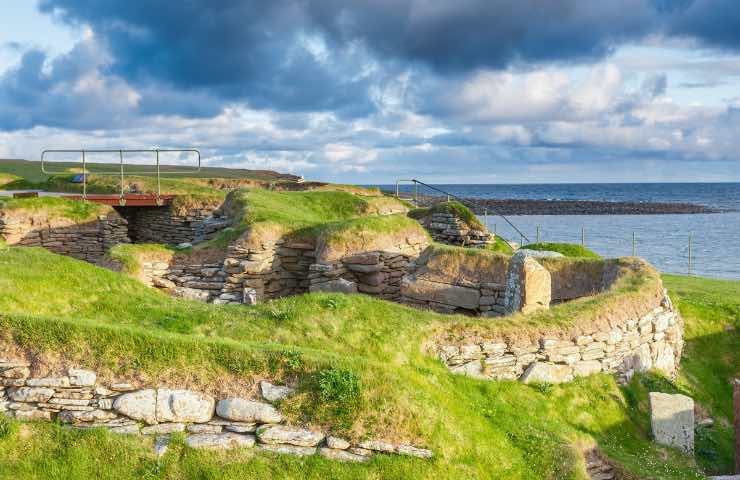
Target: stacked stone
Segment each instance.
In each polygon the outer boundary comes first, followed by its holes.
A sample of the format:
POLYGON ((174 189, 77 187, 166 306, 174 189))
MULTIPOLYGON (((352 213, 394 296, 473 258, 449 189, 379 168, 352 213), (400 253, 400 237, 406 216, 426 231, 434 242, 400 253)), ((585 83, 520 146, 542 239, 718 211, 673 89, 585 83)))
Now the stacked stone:
POLYGON ((683 326, 679 315, 674 310, 667 295, 662 303, 639 318, 625 321, 603 319, 615 327, 572 338, 542 337, 535 343, 517 341, 503 342, 485 342, 461 345, 439 345, 436 350, 439 357, 452 372, 485 379, 500 380, 518 379, 524 382, 560 383, 570 381, 577 377, 603 372, 616 374, 620 382, 627 383, 635 372, 656 368, 670 375, 674 373, 679 363, 683 344, 683 326))
POLYGON ((228 255, 225 260, 223 269, 227 275, 220 299, 235 295, 241 299, 238 303, 254 304, 261 300, 304 293, 308 290, 308 280, 309 268, 315 257, 315 246, 308 242, 297 240, 280 240, 273 242, 263 241, 257 246, 245 246, 238 244, 230 245, 228 255))
POLYGON ((405 304, 424 309, 430 309, 439 313, 452 314, 456 313, 473 315, 500 316, 506 314, 505 297, 506 286, 502 284, 486 282, 477 283, 465 281, 450 277, 448 283, 427 280, 412 273, 402 280, 400 301, 405 304))
POLYGON ((430 234, 435 241, 446 244, 478 248, 482 248, 493 240, 493 235, 484 230, 471 229, 466 223, 451 213, 432 213, 434 214, 420 220, 420 222, 430 234))
MULTIPOLYGON (((143 262, 142 267, 145 278, 150 277, 153 286, 167 290, 171 294, 178 297, 208 302, 212 302, 220 298, 227 275, 221 263, 213 263, 178 265, 169 266, 166 262, 143 262)), ((241 296, 232 295, 234 301, 241 304, 241 296)))
POLYGON ((339 262, 329 265, 315 264, 310 267, 311 271, 309 275, 310 291, 337 291, 347 293, 353 293, 357 291, 389 300, 398 300, 400 295, 401 281, 410 264, 410 258, 408 254, 394 252, 376 251, 370 251, 343 257, 339 262))
POLYGON ((380 440, 368 440, 355 445, 344 439, 328 436, 316 429, 286 425, 284 417, 273 404, 286 398, 294 393, 294 389, 261 381, 260 388, 264 401, 234 397, 217 400, 210 395, 190 390, 159 387, 138 389, 127 383, 120 383, 104 386, 98 385, 95 371, 80 369, 68 369, 67 375, 31 378, 29 362, 2 359, 0 363, 0 412, 22 420, 57 420, 74 428, 86 429, 102 427, 119 434, 159 435, 154 449, 159 456, 166 452, 169 434, 187 431, 186 444, 193 448, 224 449, 257 447, 265 451, 302 456, 321 455, 332 460, 364 462, 377 452, 428 458, 432 456, 432 451, 404 444, 398 445, 380 440))
POLYGON ((15 245, 35 247, 42 247, 56 253, 95 263, 101 260, 109 248, 120 243, 129 243, 127 224, 126 220, 115 214, 105 216, 100 216, 95 220, 84 223, 77 223, 68 219, 58 219, 18 218, 0 217, 0 238, 10 245, 15 245))
POLYGON ((131 238, 137 243, 148 243, 146 242, 173 244, 188 243, 194 243, 210 239, 220 230, 228 226, 230 222, 228 218, 222 216, 216 207, 192 208, 184 210, 179 210, 169 206, 161 207, 114 207, 129 221, 129 230, 131 238))

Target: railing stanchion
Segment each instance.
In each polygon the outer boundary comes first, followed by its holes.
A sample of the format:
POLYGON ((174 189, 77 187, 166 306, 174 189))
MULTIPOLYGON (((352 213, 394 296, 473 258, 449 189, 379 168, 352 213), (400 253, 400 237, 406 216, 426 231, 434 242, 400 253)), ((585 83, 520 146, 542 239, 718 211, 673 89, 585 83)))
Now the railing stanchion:
POLYGON ((82 153, 82 159, 83 167, 82 171, 83 189, 83 193, 82 197, 84 201, 85 200, 87 195, 86 194, 86 179, 87 175, 86 168, 86 160, 85 151, 83 148, 82 153))
POLYGON ((124 206, 126 202, 125 200, 124 175, 123 150, 119 150, 120 166, 120 192, 119 205, 124 206))

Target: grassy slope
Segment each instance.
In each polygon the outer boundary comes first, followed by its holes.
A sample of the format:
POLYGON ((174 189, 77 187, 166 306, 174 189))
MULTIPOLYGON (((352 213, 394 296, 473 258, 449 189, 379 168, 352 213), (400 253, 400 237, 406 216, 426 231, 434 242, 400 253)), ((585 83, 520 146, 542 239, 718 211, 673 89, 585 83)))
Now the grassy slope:
POLYGON ((113 210, 110 207, 95 203, 71 200, 55 197, 21 198, 0 197, 0 210, 10 212, 17 210, 22 210, 33 213, 43 213, 51 218, 59 217, 71 219, 77 221, 83 221, 92 219, 99 215, 103 215, 113 210))
POLYGON ((697 451, 705 467, 712 465, 720 472, 730 472, 733 460, 732 407, 732 392, 731 379, 740 377, 740 282, 716 280, 665 274, 664 281, 686 322, 685 340, 686 344, 683 355, 681 374, 675 385, 675 389, 692 397, 707 410, 716 421, 713 428, 697 431, 697 451))
POLYGON ((305 295, 254 307, 207 305, 174 300, 119 275, 37 249, 8 248, 0 256, 0 310, 0 330, 31 349, 64 355, 86 364, 97 358, 98 368, 124 374, 132 369, 147 372, 152 379, 175 368, 188 368, 188 376, 212 381, 226 374, 249 375, 265 373, 278 378, 302 377, 301 394, 282 407, 294 420, 336 425, 347 434, 361 435, 364 431, 423 444, 438 453, 432 462, 379 456, 367 465, 342 465, 315 458, 303 460, 246 452, 236 460, 215 453, 195 452, 177 447, 159 464, 137 439, 118 437, 101 432, 68 432, 51 425, 22 426, 33 434, 24 434, 13 422, 9 433, 0 435, 0 462, 6 475, 16 478, 87 478, 95 475, 108 478, 248 478, 273 474, 281 478, 583 478, 572 444, 597 441, 607 453, 642 478, 698 478, 684 457, 649 443, 644 410, 635 412, 610 376, 596 376, 567 385, 541 388, 510 382, 482 382, 449 374, 439 362, 422 353, 422 342, 443 324, 464 319, 419 311, 363 296, 305 295), (311 373, 329 364, 351 369, 360 376, 362 393, 357 404, 320 404, 312 393, 311 373))
POLYGON ((602 257, 586 247, 577 244, 563 243, 534 243, 521 247, 523 248, 532 250, 551 251, 560 253, 567 257, 593 258, 598 259, 602 257))

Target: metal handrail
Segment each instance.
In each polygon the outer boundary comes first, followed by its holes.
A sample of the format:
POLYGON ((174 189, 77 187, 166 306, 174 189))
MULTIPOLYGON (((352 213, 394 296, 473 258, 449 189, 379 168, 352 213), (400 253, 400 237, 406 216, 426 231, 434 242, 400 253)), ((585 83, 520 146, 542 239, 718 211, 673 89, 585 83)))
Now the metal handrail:
MULTIPOLYGON (((443 194, 447 196, 448 201, 453 198, 463 204, 472 204, 479 207, 483 207, 484 211, 488 211, 488 207, 479 204, 474 201, 461 198, 453 194, 423 182, 416 179, 412 179, 408 180, 398 180, 396 183, 396 195, 399 199, 399 182, 404 181, 409 181, 414 183, 415 187, 415 200, 418 194, 417 185, 421 185, 443 194)), ((491 209, 491 212, 495 215, 499 216, 505 220, 527 243, 531 243, 528 237, 519 229, 505 216, 491 209)), ((513 248, 509 241, 502 236, 497 234, 508 246, 513 248)))
POLYGON ((124 153, 154 153, 156 162, 156 171, 157 185, 156 204, 161 206, 163 203, 161 199, 161 189, 160 152, 169 153, 193 153, 197 155, 197 166, 194 170, 182 171, 169 171, 166 173, 174 175, 196 173, 201 171, 201 155, 198 149, 82 149, 78 150, 72 149, 44 149, 41 155, 41 169, 43 174, 62 174, 67 172, 54 172, 46 170, 46 155, 52 153, 80 153, 82 160, 82 175, 83 191, 82 198, 87 199, 87 165, 86 154, 93 153, 119 153, 120 172, 115 174, 106 172, 96 173, 94 175, 107 176, 116 176, 120 175, 120 186, 119 205, 125 206, 124 179, 124 174, 135 175, 150 175, 152 171, 146 171, 138 172, 136 171, 124 172, 124 153))

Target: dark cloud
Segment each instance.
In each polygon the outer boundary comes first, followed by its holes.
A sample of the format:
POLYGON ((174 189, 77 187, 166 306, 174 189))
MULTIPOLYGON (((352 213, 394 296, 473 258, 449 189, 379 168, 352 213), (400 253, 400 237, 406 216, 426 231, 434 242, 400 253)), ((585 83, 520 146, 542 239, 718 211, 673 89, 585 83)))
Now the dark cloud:
POLYGON ((369 80, 359 74, 363 66, 350 48, 333 48, 317 54, 311 50, 311 43, 317 33, 306 19, 300 3, 288 1, 230 0, 212 2, 207 0, 179 1, 123 2, 112 0, 43 0, 40 5, 42 11, 51 12, 68 23, 89 24, 114 55, 113 72, 138 85, 155 82, 180 90, 205 89, 226 101, 241 100, 259 108, 276 108, 286 111, 333 111, 340 115, 364 115, 372 108, 368 95, 369 80))
POLYGON ((136 99, 128 96, 131 92, 120 79, 104 77, 99 69, 106 61, 93 42, 83 41, 67 54, 49 60, 44 52, 36 50, 30 50, 23 54, 17 66, 5 72, 0 78, 0 129, 9 130, 29 128, 38 125, 56 126, 71 128, 104 128, 113 126, 129 119, 128 114, 136 99))

